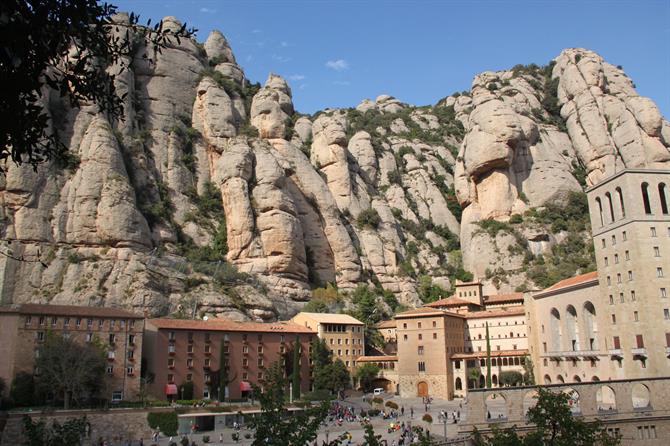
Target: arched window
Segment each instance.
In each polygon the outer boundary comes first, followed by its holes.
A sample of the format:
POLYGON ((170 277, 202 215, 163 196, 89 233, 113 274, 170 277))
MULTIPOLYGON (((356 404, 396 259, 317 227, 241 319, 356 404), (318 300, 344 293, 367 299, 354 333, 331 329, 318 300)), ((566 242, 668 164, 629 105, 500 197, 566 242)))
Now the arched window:
POLYGON ((573 382, 581 382, 581 378, 577 375, 576 374, 573 378, 573 382))
POLYGON ((624 201, 623 196, 621 189, 622 188, 617 187, 616 190, 616 192, 618 196, 621 209, 621 214, 622 218, 625 218, 626 216, 624 201))
POLYGON ((556 308, 552 308, 550 315, 551 351, 561 351, 562 340, 561 339, 562 332, 561 331, 561 326, 560 314, 556 308))
POLYGON ((590 301, 584 302, 583 311, 584 318, 585 338, 588 344, 587 349, 590 350, 598 350, 598 340, 597 336, 598 330, 596 316, 596 311, 594 305, 590 301))
POLYGON ((455 390, 462 390, 462 382, 460 377, 457 377, 455 381, 455 390))
POLYGON ((548 374, 544 376, 544 384, 552 384, 552 382, 551 378, 548 374))
POLYGON ((565 381, 561 374, 557 375, 557 382, 560 383, 564 383, 565 381))
POLYGON ((651 406, 650 401, 650 392, 647 386, 640 383, 636 383, 632 389, 632 400, 634 409, 640 409, 647 408, 651 406))
POLYGON ((600 225, 602 226, 604 225, 603 214, 602 203, 600 198, 599 197, 595 199, 598 205, 598 209, 600 220, 600 225))
POLYGON ((604 385, 599 388, 596 394, 596 400, 597 408, 598 412, 611 412, 617 410, 616 403, 616 396, 614 391, 611 387, 604 385))
POLYGON ((497 386, 498 384, 498 378, 494 373, 492 376, 492 385, 497 386))
POLYGON ((608 192, 605 194, 608 201, 609 210, 610 216, 610 222, 615 222, 614 211, 611 194, 608 192))
POLYGON ((569 350, 576 351, 580 350, 579 335, 579 329, 577 315, 575 308, 571 305, 568 305, 566 312, 566 319, 567 333, 569 341, 569 350))
POLYGON ((661 206, 662 213, 666 215, 668 214, 668 203, 666 195, 666 185, 663 183, 659 183, 658 187, 659 195, 661 206))
POLYGON ((650 214, 652 213, 651 206, 648 193, 648 183, 644 182, 646 183, 642 183, 641 188, 643 201, 644 209, 646 214, 650 214))

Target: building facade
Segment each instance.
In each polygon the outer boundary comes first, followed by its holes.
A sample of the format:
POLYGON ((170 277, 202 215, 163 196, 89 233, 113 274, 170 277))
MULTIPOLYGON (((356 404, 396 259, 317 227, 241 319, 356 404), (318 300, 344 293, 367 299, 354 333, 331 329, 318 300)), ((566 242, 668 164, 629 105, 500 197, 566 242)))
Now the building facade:
POLYGON ((355 372, 358 357, 365 355, 364 324, 351 316, 343 314, 317 313, 301 312, 292 318, 291 322, 309 329, 316 332, 319 338, 325 340, 326 344, 333 354, 333 359, 342 361, 351 373, 355 372))
POLYGON ((400 396, 405 397, 430 396, 453 399, 453 373, 451 361, 452 355, 464 352, 464 316, 428 307, 427 306, 395 315, 398 352, 398 359, 397 370, 400 396))
POLYGON ((238 399, 249 396, 254 384, 262 388, 268 368, 276 362, 284 366, 293 361, 293 350, 300 345, 300 362, 301 392, 310 391, 310 360, 311 344, 316 335, 311 329, 291 323, 284 322, 270 323, 236 322, 223 319, 207 320, 153 319, 146 322, 145 355, 148 371, 155 375, 149 391, 158 398, 182 399, 184 383, 193 383, 193 399, 209 399, 223 391, 226 398, 238 399), (221 366, 227 367, 227 383, 218 382, 221 366))
POLYGON ((595 252, 599 276, 599 310, 607 314, 607 323, 602 327, 607 334, 603 344, 607 347, 619 374, 629 379, 668 375, 670 368, 670 304, 669 300, 670 292, 670 170, 626 169, 602 181, 587 191, 595 252))
POLYGON ((140 389, 140 380, 144 322, 142 316, 121 309, 94 307, 29 304, 20 304, 0 308, 0 355, 3 359, 0 363, 0 376, 9 385, 18 372, 39 374, 35 367, 36 358, 40 347, 48 335, 64 336, 83 344, 94 342, 105 347, 107 360, 106 377, 106 396, 113 401, 130 400, 137 399, 140 389))

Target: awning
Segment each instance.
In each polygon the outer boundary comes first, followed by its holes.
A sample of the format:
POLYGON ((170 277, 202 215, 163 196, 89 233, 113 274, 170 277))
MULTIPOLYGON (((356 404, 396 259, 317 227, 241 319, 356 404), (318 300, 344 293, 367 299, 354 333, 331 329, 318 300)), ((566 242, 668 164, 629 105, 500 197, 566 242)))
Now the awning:
POLYGON ((247 391, 251 391, 252 389, 252 388, 249 382, 243 381, 241 381, 240 384, 240 389, 242 392, 247 391))
POLYGON ((165 387, 165 394, 168 395, 176 395, 178 394, 178 390, 176 385, 174 384, 166 384, 165 387))

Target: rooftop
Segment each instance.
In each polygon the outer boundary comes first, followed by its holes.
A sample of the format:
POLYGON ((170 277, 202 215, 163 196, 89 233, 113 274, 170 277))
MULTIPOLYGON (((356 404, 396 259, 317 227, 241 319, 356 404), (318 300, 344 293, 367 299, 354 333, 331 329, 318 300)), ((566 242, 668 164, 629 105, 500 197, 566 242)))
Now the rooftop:
POLYGON ((153 319, 149 320, 150 324, 159 329, 195 330, 218 331, 258 332, 296 333, 315 334, 315 332, 307 328, 291 322, 278 322, 270 323, 248 322, 238 322, 221 318, 216 318, 205 321, 201 320, 167 319, 153 319))
POLYGON ((581 285, 588 284, 591 282, 595 282, 594 285, 597 285, 598 279, 598 275, 597 271, 595 271, 584 274, 565 279, 556 283, 548 288, 539 292, 534 295, 536 297, 542 296, 546 294, 552 294, 562 290, 567 289, 581 285))
POLYGON ((501 294, 488 296, 484 296, 484 304, 491 304, 511 302, 518 301, 523 301, 524 297, 523 293, 511 293, 507 294, 501 294))
POLYGON ((430 307, 436 308, 443 307, 449 307, 469 305, 479 306, 479 305, 471 301, 466 300, 455 296, 452 296, 447 298, 441 299, 437 301, 426 304, 425 306, 430 307))
POLYGON ((376 324, 376 328, 380 329, 389 328, 396 328, 396 321, 394 320, 385 320, 387 321, 382 321, 376 324))
POLYGON ((40 304, 14 304, 9 306, 0 307, 0 313, 9 313, 39 315, 64 316, 77 317, 75 316, 88 317, 110 318, 129 319, 143 319, 144 316, 123 309, 117 308, 78 306, 40 304))
POLYGON ((325 313, 321 313, 301 312, 295 316, 301 315, 305 316, 317 322, 322 323, 344 324, 359 325, 364 325, 364 323, 347 314, 325 313))
POLYGON ((468 319, 489 318, 496 317, 515 316, 524 315, 525 311, 523 306, 517 306, 507 309, 500 309, 483 311, 471 312, 465 314, 464 316, 468 319))
POLYGON ((395 319, 402 318, 417 317, 440 316, 450 316, 454 317, 463 318, 462 315, 441 310, 427 307, 421 307, 401 313, 396 314, 395 319))

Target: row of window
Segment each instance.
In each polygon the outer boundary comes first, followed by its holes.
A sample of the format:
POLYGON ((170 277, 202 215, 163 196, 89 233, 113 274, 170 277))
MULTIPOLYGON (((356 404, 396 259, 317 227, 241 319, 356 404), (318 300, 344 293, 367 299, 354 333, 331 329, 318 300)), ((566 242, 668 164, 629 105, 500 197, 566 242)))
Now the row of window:
MULTIPOLYGON (((525 357, 520 357, 507 357, 491 358, 491 364, 493 367, 502 366, 521 366, 525 365, 525 357)), ((466 361, 467 368, 472 368, 476 367, 477 361, 476 359, 471 359, 466 361)), ((461 360, 456 360, 454 363, 454 369, 461 369, 461 360)), ((479 359, 479 367, 486 367, 486 360, 486 358, 479 359)))
MULTIPOLYGON (((135 327, 135 320, 131 320, 127 321, 122 319, 118 321, 114 319, 97 319, 97 324, 99 329, 103 329, 105 321, 109 321, 109 329, 119 328, 123 329, 128 325, 130 329, 135 327)), ((55 316, 48 318, 45 316, 39 316, 37 319, 39 327, 45 327, 48 321, 52 327, 56 327, 60 319, 55 316)), ((33 323, 33 317, 30 315, 25 316, 24 322, 26 327, 31 327, 33 323)), ((74 328, 81 328, 84 318, 74 318, 74 328)), ((71 327, 72 318, 68 317, 63 317, 63 327, 71 327)), ((95 319, 89 318, 86 321, 86 328, 91 329, 94 325, 95 319)))
MULTIPOLYGON (((176 341, 176 331, 168 331, 168 341, 176 341)), ((194 342, 194 332, 190 331, 187 334, 187 338, 190 344, 194 342)), ((210 331, 204 333, 205 342, 210 343, 212 339, 210 331)), ((249 335, 246 333, 242 333, 242 342, 249 342, 249 335)), ((263 334, 259 332, 256 336, 258 342, 263 342, 263 334)), ((230 339, 229 334, 224 332, 223 336, 223 340, 227 343, 230 339)), ((285 342, 285 335, 281 334, 280 337, 280 342, 283 343, 285 342)))
MULTIPOLYGON (((171 384, 175 384, 175 375, 172 373, 167 373, 167 382, 171 384)), ((265 373, 263 371, 259 371, 256 375, 257 381, 263 381, 265 377, 265 373)), ((211 374, 206 372, 203 376, 204 383, 208 383, 211 382, 211 374)), ((250 376, 248 372, 242 372, 241 377, 241 381, 248 381, 250 376)), ((185 381, 189 382, 193 380, 193 374, 189 373, 185 375, 185 381)))
MULTIPOLYGON (((650 234, 652 238, 657 238, 657 232, 656 227, 651 226, 650 229, 650 234)), ((612 234, 611 237, 611 242, 612 246, 616 245, 617 243, 616 235, 612 234)), ((606 249, 607 244, 605 238, 601 238, 601 247, 606 249)), ((654 253, 656 257, 660 257, 660 251, 658 247, 654 247, 654 253)), ((623 241, 627 241, 627 232, 622 230, 622 237, 623 241)), ((630 260, 628 253, 626 250, 626 260, 630 260)), ((670 226, 667 230, 669 237, 670 235, 670 226)), ((615 262, 618 263, 617 258, 615 254, 615 262)))
MULTIPOLYGON (((45 341, 46 332, 42 331, 35 332, 35 337, 37 341, 45 341)), ((115 345, 118 339, 116 334, 112 333, 108 335, 108 339, 109 345, 115 345)), ((136 339, 136 335, 131 334, 127 336, 129 346, 134 346, 136 339)), ((95 335, 92 333, 86 333, 85 338, 86 343, 91 342, 95 339, 95 335)), ((62 332, 63 338, 68 339, 71 337, 71 333, 67 332, 62 332)))
MULTIPOLYGON (((344 324, 321 324, 324 326, 325 332, 330 333, 343 333, 348 331, 348 326, 344 324)), ((360 326, 351 326, 351 333, 362 333, 362 327, 360 326)))
MULTIPOLYGON (((525 337, 525 334, 519 333, 517 333, 515 337, 513 332, 509 332, 509 338, 515 338, 525 337)), ((471 340, 484 340, 481 333, 479 333, 477 338, 475 339, 471 339, 471 337, 467 336, 466 340, 470 341, 471 340)), ((502 339, 504 335, 498 334, 496 339, 502 339)), ((506 338, 507 340, 508 336, 506 333, 504 336, 505 340, 506 338)), ((495 336, 490 336, 491 340, 495 338, 495 336)))
MULTIPOLYGON (((479 326, 475 323, 469 324, 470 323, 466 324, 466 328, 476 328, 479 326)), ((498 321, 496 325, 489 323, 488 322, 488 327, 501 326, 503 326, 502 322, 498 321)), ((518 321, 514 320, 514 325, 525 325, 525 321, 524 320, 518 321)), ((480 323, 482 324, 478 327, 485 328, 487 324, 485 323, 480 323)), ((509 321, 504 322, 504 326, 508 326, 510 325, 509 321)))
MULTIPOLYGON (((355 344, 362 345, 362 339, 358 338, 359 339, 352 339, 352 344, 355 344)), ((335 340, 336 339, 332 338, 329 340, 330 346, 335 345, 335 340)), ((337 338, 337 345, 343 345, 342 338, 337 338)), ((344 341, 344 345, 349 345, 349 338, 345 338, 344 341)))
MULTIPOLYGON (((665 320, 670 320, 670 309, 664 307, 663 311, 663 315, 665 320)), ((639 322, 640 320, 640 316, 638 311, 633 311, 633 321, 635 322, 639 322)), ((617 321, 616 314, 612 313, 611 316, 611 320, 613 325, 617 325, 617 321)))
MULTIPOLYGON (((667 215, 669 212, 667 190, 665 183, 658 183, 657 188, 662 214, 667 215)), ((644 181, 641 185, 642 200, 645 214, 650 215, 653 213, 649 194, 649 184, 644 181)), ((608 207, 608 223, 613 223, 616 219, 612 196, 610 192, 606 192, 605 197, 608 207)), ((626 213, 623 195, 621 190, 618 186, 615 190, 618 200, 618 205, 619 217, 622 219, 626 217, 626 213)), ((603 207, 603 202, 599 196, 595 201, 597 202, 600 221, 600 226, 605 225, 605 219, 603 207)))
MULTIPOLYGON (((129 366, 124 368, 127 376, 134 376, 135 374, 135 367, 133 366, 129 366)), ((109 375, 113 375, 115 371, 115 367, 112 365, 108 365, 106 369, 106 373, 109 375)))

